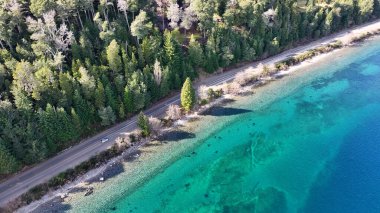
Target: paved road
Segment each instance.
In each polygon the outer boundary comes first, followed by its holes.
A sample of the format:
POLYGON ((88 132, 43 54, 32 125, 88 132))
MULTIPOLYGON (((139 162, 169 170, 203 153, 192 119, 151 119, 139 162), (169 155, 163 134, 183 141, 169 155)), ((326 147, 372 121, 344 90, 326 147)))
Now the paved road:
MULTIPOLYGON (((116 138, 120 136, 136 129, 136 122, 137 118, 136 116, 111 128, 83 141, 77 145, 60 153, 56 156, 24 172, 23 172, 0 184, 0 206, 1 206, 24 193, 31 188, 37 185, 47 181, 58 174, 77 165, 111 146, 114 142, 116 138), (100 140, 106 137, 111 141, 105 143, 101 143, 100 140)), ((286 51, 280 54, 262 61, 263 64, 268 64, 282 60, 297 53, 302 52, 332 41, 338 36, 342 36, 354 29, 352 29, 316 41, 303 46, 286 51)), ((236 73, 251 67, 255 67, 258 63, 256 62, 247 65, 243 67, 234 69, 224 73, 207 78, 196 84, 196 86, 202 85, 213 86, 225 83, 233 79, 236 73)), ((177 94, 172 97, 165 100, 157 104, 144 112, 148 115, 159 117, 164 114, 168 106, 172 104, 179 104, 180 96, 177 94)))

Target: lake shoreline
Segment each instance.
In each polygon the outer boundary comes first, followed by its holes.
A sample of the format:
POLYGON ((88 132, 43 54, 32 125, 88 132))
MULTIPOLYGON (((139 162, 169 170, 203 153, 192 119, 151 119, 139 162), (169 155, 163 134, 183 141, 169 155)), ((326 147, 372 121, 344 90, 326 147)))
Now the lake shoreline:
MULTIPOLYGON (((42 205, 45 211, 48 206, 52 206, 52 210, 55 209, 49 202, 60 197, 62 195, 64 195, 69 191, 78 186, 82 186, 84 182, 90 182, 89 180, 95 177, 99 176, 99 173, 111 165, 125 156, 122 155, 112 160, 104 166, 102 166, 98 169, 92 170, 72 183, 66 185, 61 189, 57 191, 50 193, 40 200, 18 210, 18 212, 30 212, 35 210, 42 205)), ((270 82, 277 78, 280 78, 281 76, 288 75, 295 71, 307 66, 311 64, 320 62, 334 52, 336 51, 334 50, 327 53, 321 54, 294 66, 292 66, 285 70, 279 72, 269 78, 261 78, 266 82, 270 82)), ((338 38, 336 39, 341 39, 342 42, 349 37, 356 36, 359 34, 366 33, 374 29, 375 26, 379 31, 380 27, 380 23, 376 23, 374 26, 370 25, 371 27, 368 26, 355 30, 345 37, 338 38)), ((187 122, 185 121, 193 117, 191 116, 186 118, 180 124, 187 126, 188 130, 193 130, 197 127, 192 126, 195 122, 187 122)), ((248 85, 242 88, 247 91, 252 90, 253 85, 248 85)), ((195 124, 197 125, 202 122, 205 123, 201 117, 200 121, 196 121, 195 124)), ((128 153, 127 155, 130 157, 136 154, 134 153, 128 153)), ((217 103, 212 103, 210 107, 216 106, 217 103)), ((89 185, 85 184, 86 187, 93 187, 93 184, 89 185)), ((233 96, 232 99, 238 98, 238 96, 233 96)), ((108 182, 102 182, 98 184, 104 184, 108 182)), ((160 149, 160 145, 155 148, 160 149)), ((349 46, 350 41, 348 44, 344 44, 349 46)), ((223 97, 226 98, 232 98, 230 97, 223 97)), ((301 53, 305 51, 299 52, 301 53)), ((95 189, 96 194, 96 186, 95 189)))

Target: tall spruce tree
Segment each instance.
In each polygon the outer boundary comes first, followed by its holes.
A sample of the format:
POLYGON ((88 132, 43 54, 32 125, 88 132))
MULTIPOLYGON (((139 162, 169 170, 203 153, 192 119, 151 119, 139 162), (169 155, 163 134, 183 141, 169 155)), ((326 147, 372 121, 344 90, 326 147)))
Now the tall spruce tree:
POLYGON ((184 83, 181 92, 181 104, 185 111, 188 112, 194 107, 196 99, 195 95, 195 91, 192 85, 191 79, 188 77, 184 83))

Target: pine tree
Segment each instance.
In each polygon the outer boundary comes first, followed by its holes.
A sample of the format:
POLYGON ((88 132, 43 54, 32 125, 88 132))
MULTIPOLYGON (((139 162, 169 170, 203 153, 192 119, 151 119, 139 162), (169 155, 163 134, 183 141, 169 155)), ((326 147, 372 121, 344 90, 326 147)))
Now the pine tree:
POLYGON ((108 84, 105 88, 106 105, 110 106, 113 110, 113 111, 117 111, 118 109, 118 108, 115 97, 114 93, 112 89, 108 84))
POLYGON ((145 83, 144 82, 143 76, 141 72, 134 72, 129 82, 128 86, 132 94, 132 97, 133 109, 136 111, 143 109, 146 105, 148 99, 147 98, 147 87, 145 83))
POLYGON ((152 28, 152 24, 149 20, 145 11, 141 10, 139 14, 131 24, 131 34, 136 37, 139 44, 139 40, 145 37, 149 32, 150 28, 152 28))
POLYGON ((4 175, 5 174, 9 174, 14 172, 18 170, 20 165, 19 164, 16 160, 3 145, 4 142, 0 139, 0 174, 4 175))
POLYGON ((181 104, 185 111, 188 112, 194 107, 195 103, 195 91, 193 87, 192 88, 192 83, 190 79, 188 77, 183 85, 181 92, 181 104))
POLYGON ((59 143, 58 145, 62 148, 65 147, 65 143, 70 140, 76 136, 75 132, 75 128, 72 122, 71 118, 63 108, 57 108, 56 111, 56 118, 57 124, 55 125, 56 139, 59 143))
POLYGON ((103 108, 98 111, 99 116, 101 119, 101 125, 104 126, 108 126, 114 123, 115 123, 116 119, 115 113, 114 113, 113 109, 109 106, 103 108))
POLYGON ((112 40, 112 41, 109 46, 108 46, 106 51, 107 55, 107 60, 110 68, 114 73, 118 73, 123 70, 121 56, 119 55, 120 49, 120 47, 116 40, 112 40))
POLYGON ((75 109, 73 108, 71 108, 71 117, 74 128, 76 133, 77 133, 76 138, 80 136, 83 131, 82 132, 82 127, 80 118, 75 111, 75 109))
POLYGON ((67 107, 72 106, 72 99, 74 91, 73 84, 73 78, 68 74, 70 73, 64 73, 60 72, 59 75, 59 86, 61 90, 62 96, 62 101, 65 101, 59 106, 63 106, 67 107))
POLYGON ((173 37, 171 32, 169 31, 165 31, 164 34, 164 39, 165 39, 164 43, 165 57, 164 56, 165 61, 163 61, 167 64, 168 64, 172 63, 175 59, 176 55, 175 54, 175 46, 173 37))
POLYGON ((133 95, 128 85, 125 88, 123 102, 124 100, 124 106, 125 110, 127 113, 131 113, 135 111, 134 105, 133 102, 133 95))
POLYGON ((74 91, 73 104, 75 110, 79 116, 82 124, 83 125, 82 128, 88 128, 92 121, 92 115, 90 109, 89 111, 89 106, 88 104, 83 98, 80 94, 78 90, 74 91))
POLYGON ((105 100, 105 93, 103 85, 101 81, 99 81, 97 85, 97 88, 96 88, 94 96, 95 100, 95 107, 98 109, 102 108, 103 106, 104 108, 105 100))
POLYGON ((189 45, 188 53, 191 64, 195 67, 199 67, 203 66, 203 62, 204 56, 202 48, 198 41, 197 42, 194 36, 195 35, 191 35, 189 45))
POLYGON ((171 87, 172 87, 172 82, 170 80, 170 71, 168 67, 165 67, 163 71, 162 77, 162 81, 160 85, 160 93, 161 97, 167 96, 169 92, 171 87))
POLYGON ((33 14, 34 16, 38 17, 42 15, 43 13, 48 11, 54 8, 54 1, 50 0, 31 0, 30 3, 30 7, 29 5, 30 10, 33 14))
POLYGON ((124 119, 126 117, 125 112, 125 110, 123 102, 121 101, 119 104, 119 109, 118 114, 119 112, 119 118, 124 119))
POLYGON ((145 137, 149 136, 151 132, 149 124, 149 120, 147 116, 141 111, 139 114, 137 124, 141 131, 142 131, 142 135, 145 137))
POLYGON ((80 77, 78 80, 82 88, 82 89, 84 96, 87 100, 91 100, 95 90, 95 78, 89 73, 87 69, 81 66, 79 69, 80 77))
POLYGON ((56 118, 55 108, 49 104, 47 104, 46 109, 47 110, 40 110, 39 113, 39 122, 42 133, 43 136, 44 134, 44 138, 47 142, 49 151, 53 152, 57 149, 57 144, 55 140, 55 131, 54 126, 56 125, 56 121, 55 116, 56 118))
POLYGON ((182 56, 181 47, 179 46, 177 42, 173 36, 173 32, 165 31, 164 36, 165 37, 164 48, 165 52, 164 61, 168 67, 169 71, 169 76, 170 85, 169 89, 179 88, 181 83, 180 81, 176 81, 176 75, 179 75, 182 71, 182 61, 183 63, 182 56), (179 87, 178 85, 179 82, 179 87))

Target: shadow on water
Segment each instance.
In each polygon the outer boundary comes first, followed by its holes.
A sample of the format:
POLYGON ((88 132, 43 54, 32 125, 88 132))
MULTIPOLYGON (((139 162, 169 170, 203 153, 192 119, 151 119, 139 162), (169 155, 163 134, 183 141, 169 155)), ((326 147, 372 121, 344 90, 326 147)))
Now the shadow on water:
POLYGON ((251 110, 235 108, 227 107, 214 107, 204 112, 203 115, 218 116, 231 116, 236 115, 243 114, 247 113, 252 112, 251 110))
POLYGON ((159 140, 162 141, 170 142, 175 141, 179 141, 179 140, 195 138, 197 136, 193 133, 192 133, 180 130, 174 130, 176 131, 171 131, 167 132, 160 136, 159 140))

